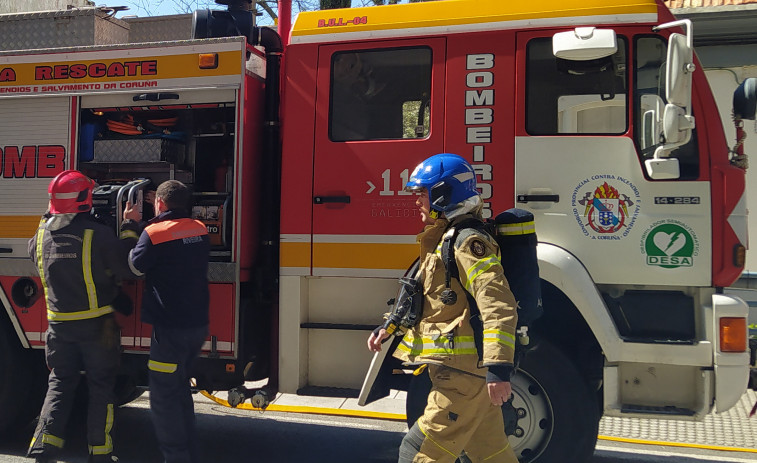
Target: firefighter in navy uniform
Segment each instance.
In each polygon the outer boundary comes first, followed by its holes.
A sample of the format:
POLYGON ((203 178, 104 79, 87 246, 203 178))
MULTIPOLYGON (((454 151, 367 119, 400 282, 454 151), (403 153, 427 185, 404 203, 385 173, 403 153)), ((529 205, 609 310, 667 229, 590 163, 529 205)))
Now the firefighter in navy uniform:
MULTIPOLYGON (((411 427, 400 446, 399 463, 454 462, 463 451, 472 462, 518 463, 505 433, 501 406, 510 398, 517 316, 515 300, 506 280, 498 257, 499 249, 494 239, 486 233, 472 228, 462 229, 454 243, 459 279, 452 278, 448 288, 441 252, 444 235, 452 227, 474 217, 480 218, 483 203, 476 188, 475 174, 471 166, 460 156, 445 153, 432 156, 416 167, 407 185, 407 190, 421 193, 417 204, 426 227, 417 239, 420 245, 420 277, 424 295, 421 319, 416 326, 408 331, 393 355, 407 364, 427 368, 433 385, 423 416, 411 427), (466 291, 475 299, 483 327, 481 361, 474 340, 474 329, 471 323, 471 312, 466 291)), ((381 342, 391 335, 383 328, 370 335, 368 346, 371 351, 381 350, 381 342)))
POLYGON ((36 235, 29 242, 29 252, 39 271, 47 306, 46 360, 50 371, 47 392, 38 424, 27 454, 38 462, 52 462, 64 445, 64 433, 82 371, 86 373, 89 396, 87 419, 87 433, 90 463, 118 461, 113 455, 113 443, 110 435, 114 420, 114 387, 120 352, 120 331, 112 314, 124 301, 116 278, 132 276, 128 263, 128 252, 136 240, 136 233, 125 231, 120 241, 111 228, 91 219, 93 181, 78 171, 68 170, 57 175, 49 185, 49 211, 42 219, 36 235))
MULTIPOLYGON (((145 275, 145 282, 141 317, 143 322, 153 326, 148 365, 149 371, 150 404, 153 422, 160 447, 167 463, 194 463, 198 461, 196 444, 193 402, 189 382, 192 364, 199 353, 208 333, 209 313, 209 289, 207 276, 210 247, 206 226, 201 222, 189 218, 190 191, 182 182, 170 180, 159 185, 155 194, 154 207, 158 215, 150 221, 142 233, 136 246, 130 253, 130 264, 136 275, 145 275)), ((127 219, 133 219, 133 208, 128 203, 124 214, 127 219)))

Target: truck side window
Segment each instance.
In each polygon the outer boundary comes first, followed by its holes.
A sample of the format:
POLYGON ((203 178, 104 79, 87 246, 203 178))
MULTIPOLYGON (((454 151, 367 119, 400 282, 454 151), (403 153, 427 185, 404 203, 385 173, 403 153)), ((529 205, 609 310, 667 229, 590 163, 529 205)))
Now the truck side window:
POLYGON ((618 36, 618 51, 610 57, 588 61, 570 61, 556 58, 553 54, 551 37, 532 39, 527 45, 526 112, 526 131, 532 135, 584 134, 624 134, 627 129, 627 44, 624 38, 618 36))
POLYGON ((382 50, 362 50, 339 52, 332 55, 331 68, 331 94, 329 133, 331 141, 353 141, 428 137, 430 130, 429 123, 432 50, 426 47, 416 47, 382 50))
MULTIPOLYGON (((661 36, 639 36, 635 40, 634 109, 634 124, 637 129, 633 133, 641 158, 648 158, 652 157, 656 148, 663 142, 662 125, 662 115, 667 101, 665 97, 665 74, 667 55, 667 43, 661 36)), ((699 160, 696 127, 692 133, 691 140, 685 145, 673 151, 670 156, 679 159, 681 180, 691 180, 699 177, 699 160)))

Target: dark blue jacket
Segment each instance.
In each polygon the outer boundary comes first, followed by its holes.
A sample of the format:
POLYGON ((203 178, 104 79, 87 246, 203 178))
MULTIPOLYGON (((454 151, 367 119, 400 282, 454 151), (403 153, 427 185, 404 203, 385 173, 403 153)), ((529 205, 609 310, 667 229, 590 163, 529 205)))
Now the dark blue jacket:
POLYGON ((130 277, 131 273, 127 261, 127 254, 136 241, 136 235, 124 236, 119 240, 108 226, 94 220, 89 213, 77 213, 43 217, 36 234, 29 242, 29 253, 40 274, 47 302, 48 320, 53 323, 95 318, 113 312, 120 290, 117 279, 130 277))
POLYGON ((207 276, 210 246, 206 228, 203 223, 189 218, 186 214, 178 211, 168 211, 152 219, 142 233, 136 246, 130 253, 130 263, 135 274, 145 274, 145 284, 142 305, 142 322, 169 328, 179 328, 198 327, 208 324, 209 296, 208 280, 207 276))

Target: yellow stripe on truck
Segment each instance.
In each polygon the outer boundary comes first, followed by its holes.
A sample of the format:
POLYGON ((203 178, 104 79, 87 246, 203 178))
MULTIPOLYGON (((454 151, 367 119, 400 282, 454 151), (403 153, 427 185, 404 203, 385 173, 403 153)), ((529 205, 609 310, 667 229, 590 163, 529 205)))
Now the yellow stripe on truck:
POLYGON ((313 253, 313 266, 317 268, 342 268, 365 269, 392 269, 405 270, 419 254, 418 244, 378 243, 315 243, 313 253))
POLYGON ((305 267, 309 268, 311 263, 311 247, 309 242, 281 242, 280 247, 280 267, 305 267))
MULTIPOLYGON (((382 243, 315 243, 312 250, 313 262, 313 267, 318 268, 347 269, 376 269, 405 270, 408 266, 418 256, 418 244, 382 243)), ((292 267, 309 268, 311 264, 311 247, 309 243, 283 242, 280 245, 282 267, 292 267)))
POLYGON ((34 236, 39 225, 40 219, 39 215, 33 216, 0 216, 0 238, 14 238, 29 239, 34 236))
MULTIPOLYGON (((497 0, 447 0, 448 1, 414 3, 400 6, 386 6, 355 8, 347 10, 328 10, 299 13, 292 32, 293 42, 308 36, 331 34, 425 28, 434 28, 516 21, 529 21, 560 18, 584 18, 594 16, 610 18, 608 22, 625 22, 618 16, 637 15, 656 15, 658 6, 654 0, 542 0, 538 2, 528 2, 497 0)), ((340 40, 332 36, 329 40, 340 40)), ((583 19, 584 23, 592 19, 583 19)))

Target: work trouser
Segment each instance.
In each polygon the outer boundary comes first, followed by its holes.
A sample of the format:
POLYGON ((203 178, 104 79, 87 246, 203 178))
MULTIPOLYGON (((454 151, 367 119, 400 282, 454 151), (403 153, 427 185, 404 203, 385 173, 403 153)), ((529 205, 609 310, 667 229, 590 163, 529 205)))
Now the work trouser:
POLYGON ((85 371, 88 388, 87 435, 90 455, 107 456, 113 452, 113 444, 110 434, 114 421, 114 395, 115 377, 119 362, 120 348, 120 331, 112 314, 91 319, 50 323, 46 336, 46 361, 50 370, 47 393, 43 405, 39 421, 28 452, 29 456, 53 456, 64 446, 66 425, 73 407, 77 388, 81 375, 81 371, 85 371))
POLYGON ((189 381, 192 364, 200 351, 208 332, 208 326, 189 328, 167 328, 154 325, 148 364, 149 373, 150 403, 152 418, 160 448, 167 463, 196 463, 198 459, 196 445, 194 408, 189 381))
POLYGON ((432 387, 423 416, 411 428, 400 446, 399 463, 452 463, 459 457, 464 449, 467 456, 472 462, 503 463, 518 463, 505 433, 501 407, 492 405, 488 393, 485 378, 476 376, 442 366, 428 365, 429 373, 432 383, 432 387))

